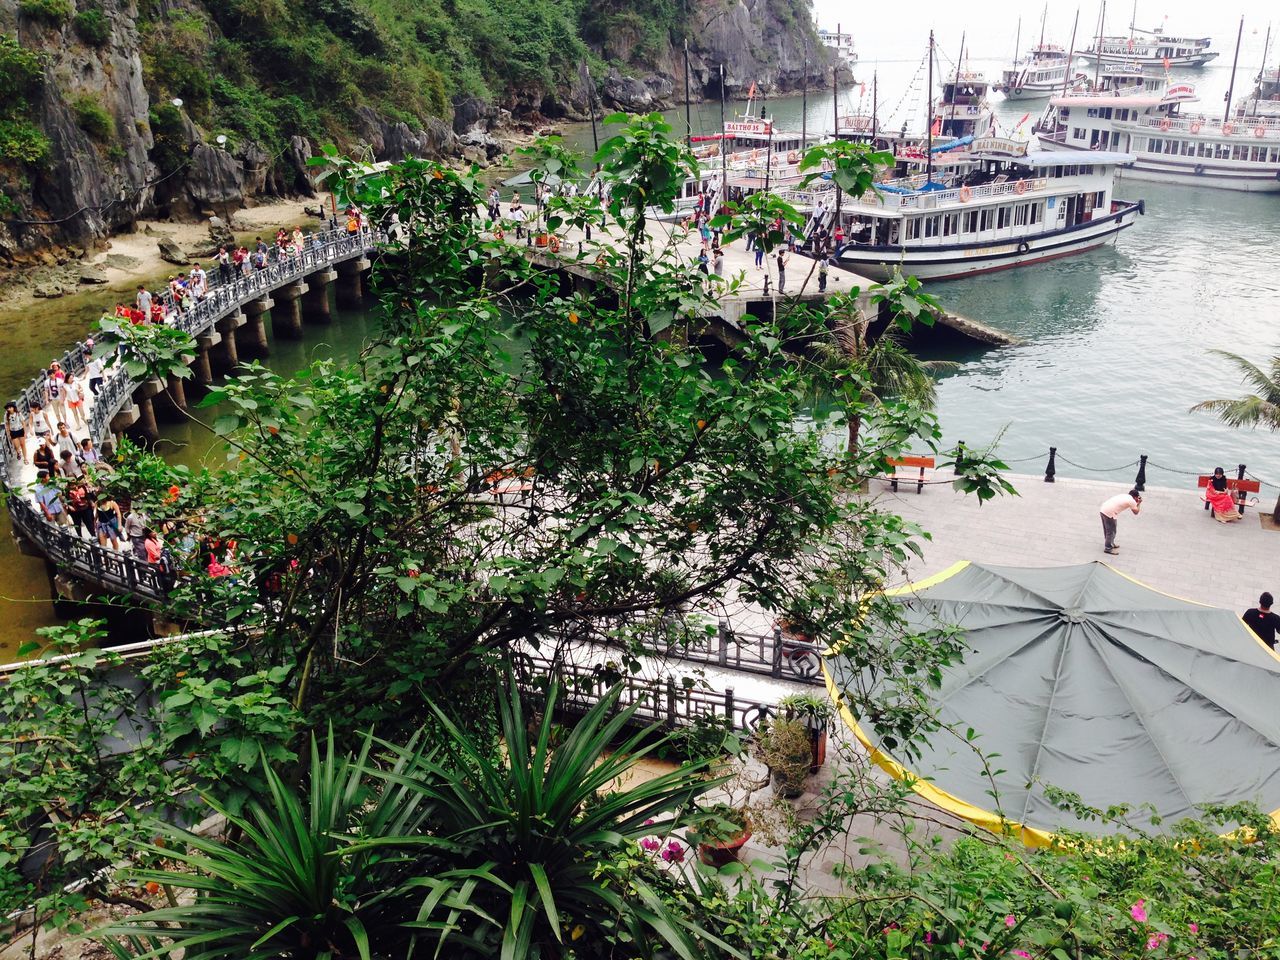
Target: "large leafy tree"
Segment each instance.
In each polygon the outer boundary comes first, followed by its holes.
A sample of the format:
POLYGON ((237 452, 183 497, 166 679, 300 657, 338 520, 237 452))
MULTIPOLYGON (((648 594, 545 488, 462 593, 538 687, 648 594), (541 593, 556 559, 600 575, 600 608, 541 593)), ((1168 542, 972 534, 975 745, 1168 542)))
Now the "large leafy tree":
MULTIPOLYGON (((708 610, 746 603, 808 624, 820 636, 862 635, 869 609, 892 636, 895 615, 873 598, 907 553, 914 529, 846 491, 846 480, 876 473, 885 458, 935 428, 908 394, 888 400, 845 384, 875 382, 864 355, 836 375, 783 349, 825 329, 826 317, 795 309, 750 324, 732 358, 710 370, 688 336, 709 298, 696 274, 647 230, 654 214, 670 210, 693 161, 658 117, 632 118, 600 148, 605 203, 582 198, 549 212, 547 225, 609 221, 592 251, 606 286, 587 293, 482 232, 479 185, 469 176, 416 160, 383 171, 328 158, 345 176, 343 189, 387 232, 375 269, 384 331, 351 366, 320 364, 289 380, 255 367, 208 398, 229 408, 212 426, 227 438, 235 468, 196 476, 154 508, 219 555, 234 540, 236 575, 213 581, 196 576, 174 595, 194 616, 244 629, 266 660, 285 669, 294 705, 345 727, 421 719, 426 697, 443 686, 462 690, 499 657, 576 625, 609 623, 611 635, 624 642, 653 618, 690 605, 708 610), (861 442, 851 458, 824 441, 846 415, 861 423, 861 442), (846 395, 843 412, 809 404, 822 392, 846 395)), ((924 662, 906 663, 886 644, 864 643, 858 652, 891 672, 929 670, 948 648, 911 647, 924 662)), ((865 154, 843 160, 857 189, 876 159, 865 154)), ((549 157, 561 175, 574 175, 564 150, 549 157)), ((210 561, 205 545, 194 568, 210 561)))
MULTIPOLYGON (((1243 384, 1254 392, 1232 399, 1215 399, 1203 401, 1192 406, 1189 412, 1207 412, 1215 414, 1223 423, 1236 428, 1263 428, 1273 432, 1280 428, 1280 357, 1273 357, 1265 368, 1239 355, 1227 351, 1215 350, 1211 352, 1229 362, 1239 373, 1243 384)), ((1280 525, 1280 497, 1273 512, 1273 521, 1280 525)))

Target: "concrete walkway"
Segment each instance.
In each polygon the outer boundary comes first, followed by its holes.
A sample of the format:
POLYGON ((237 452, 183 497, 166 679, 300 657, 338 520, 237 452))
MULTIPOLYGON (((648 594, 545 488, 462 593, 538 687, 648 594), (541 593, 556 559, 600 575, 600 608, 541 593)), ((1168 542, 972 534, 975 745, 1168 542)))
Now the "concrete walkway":
POLYGON ((1127 483, 1060 478, 1048 485, 1041 476, 1009 476, 1021 496, 1001 497, 980 505, 977 497, 955 493, 945 472, 917 496, 914 485, 901 485, 896 495, 885 481, 872 481, 872 492, 886 507, 919 524, 932 534, 933 540, 924 544, 924 559, 912 563, 908 577, 916 582, 961 560, 1012 566, 1053 566, 1102 561, 1156 589, 1180 597, 1230 609, 1239 614, 1255 604, 1261 590, 1280 594, 1280 578, 1273 565, 1280 552, 1280 533, 1264 529, 1260 515, 1268 517, 1274 504, 1267 496, 1256 506, 1247 507, 1243 520, 1229 524, 1216 523, 1205 509, 1193 476, 1185 489, 1147 487, 1139 516, 1124 514, 1118 519, 1118 556, 1105 555, 1098 507, 1106 498, 1129 490, 1127 483))

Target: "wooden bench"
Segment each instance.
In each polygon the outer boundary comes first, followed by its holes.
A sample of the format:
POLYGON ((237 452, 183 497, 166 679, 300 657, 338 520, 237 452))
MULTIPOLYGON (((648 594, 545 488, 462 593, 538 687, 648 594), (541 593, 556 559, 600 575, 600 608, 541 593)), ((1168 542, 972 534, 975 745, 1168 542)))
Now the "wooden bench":
POLYGON ((498 502, 503 504, 519 502, 534 488, 533 480, 535 473, 534 467, 529 467, 519 472, 513 469, 499 469, 492 471, 483 478, 483 486, 487 493, 498 502))
POLYGON ((887 458, 887 464, 895 471, 888 477, 892 490, 897 493, 899 481, 907 483, 915 482, 917 486, 917 494, 921 494, 925 480, 925 470, 935 468, 935 459, 931 457, 910 455, 900 458, 887 458), (919 468, 918 476, 906 476, 901 472, 903 468, 919 468))
MULTIPOLYGON (((1228 491, 1232 492, 1240 514, 1243 515, 1247 501, 1247 494, 1260 492, 1260 481, 1248 479, 1227 478, 1226 482, 1228 491)), ((1197 478, 1197 488, 1205 491, 1212 479, 1212 475, 1202 475, 1197 478)), ((1209 510, 1211 505, 1206 497, 1204 501, 1204 509, 1209 510)))

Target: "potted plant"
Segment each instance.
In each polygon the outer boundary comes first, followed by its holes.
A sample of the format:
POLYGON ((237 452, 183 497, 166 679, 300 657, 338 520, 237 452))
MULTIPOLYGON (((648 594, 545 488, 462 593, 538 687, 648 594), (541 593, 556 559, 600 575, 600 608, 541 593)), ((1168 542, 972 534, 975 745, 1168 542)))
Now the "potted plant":
POLYGON ((811 748, 810 773, 816 774, 825 761, 828 728, 834 715, 833 706, 828 698, 810 694, 794 694, 783 698, 779 703, 782 716, 802 722, 809 732, 811 748))
POLYGON ((800 720, 777 717, 761 728, 758 744, 758 756, 769 769, 775 793, 788 798, 798 797, 803 790, 811 766, 812 752, 809 730, 800 720))
POLYGON ((721 801, 704 809, 705 816, 697 826, 690 829, 687 834, 689 842, 696 847, 700 861, 706 865, 718 868, 738 859, 740 850, 752 836, 750 821, 745 809, 721 801))

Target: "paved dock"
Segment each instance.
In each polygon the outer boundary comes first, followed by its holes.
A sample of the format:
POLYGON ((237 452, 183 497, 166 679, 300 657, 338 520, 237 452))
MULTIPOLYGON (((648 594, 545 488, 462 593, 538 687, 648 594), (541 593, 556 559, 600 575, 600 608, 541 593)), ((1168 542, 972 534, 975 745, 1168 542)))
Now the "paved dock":
POLYGON ((1242 613, 1255 604, 1263 589, 1280 595, 1280 578, 1274 561, 1280 553, 1280 533, 1265 529, 1259 514, 1269 517, 1275 501, 1265 494, 1257 505, 1247 507, 1243 520, 1228 524, 1217 523, 1205 509, 1193 476, 1185 489, 1147 486, 1139 515, 1124 514, 1118 520, 1118 555, 1105 555, 1098 506, 1108 497, 1129 491, 1129 483, 1061 478, 1049 485, 1041 476, 1009 475, 1020 496, 999 498, 980 505, 977 498, 955 492, 942 471, 917 496, 914 485, 901 484, 895 495, 884 480, 872 481, 872 493, 887 507, 927 529, 934 538, 924 544, 924 558, 911 565, 908 578, 916 582, 962 560, 1010 566, 1053 566, 1102 561, 1160 591, 1242 613))

